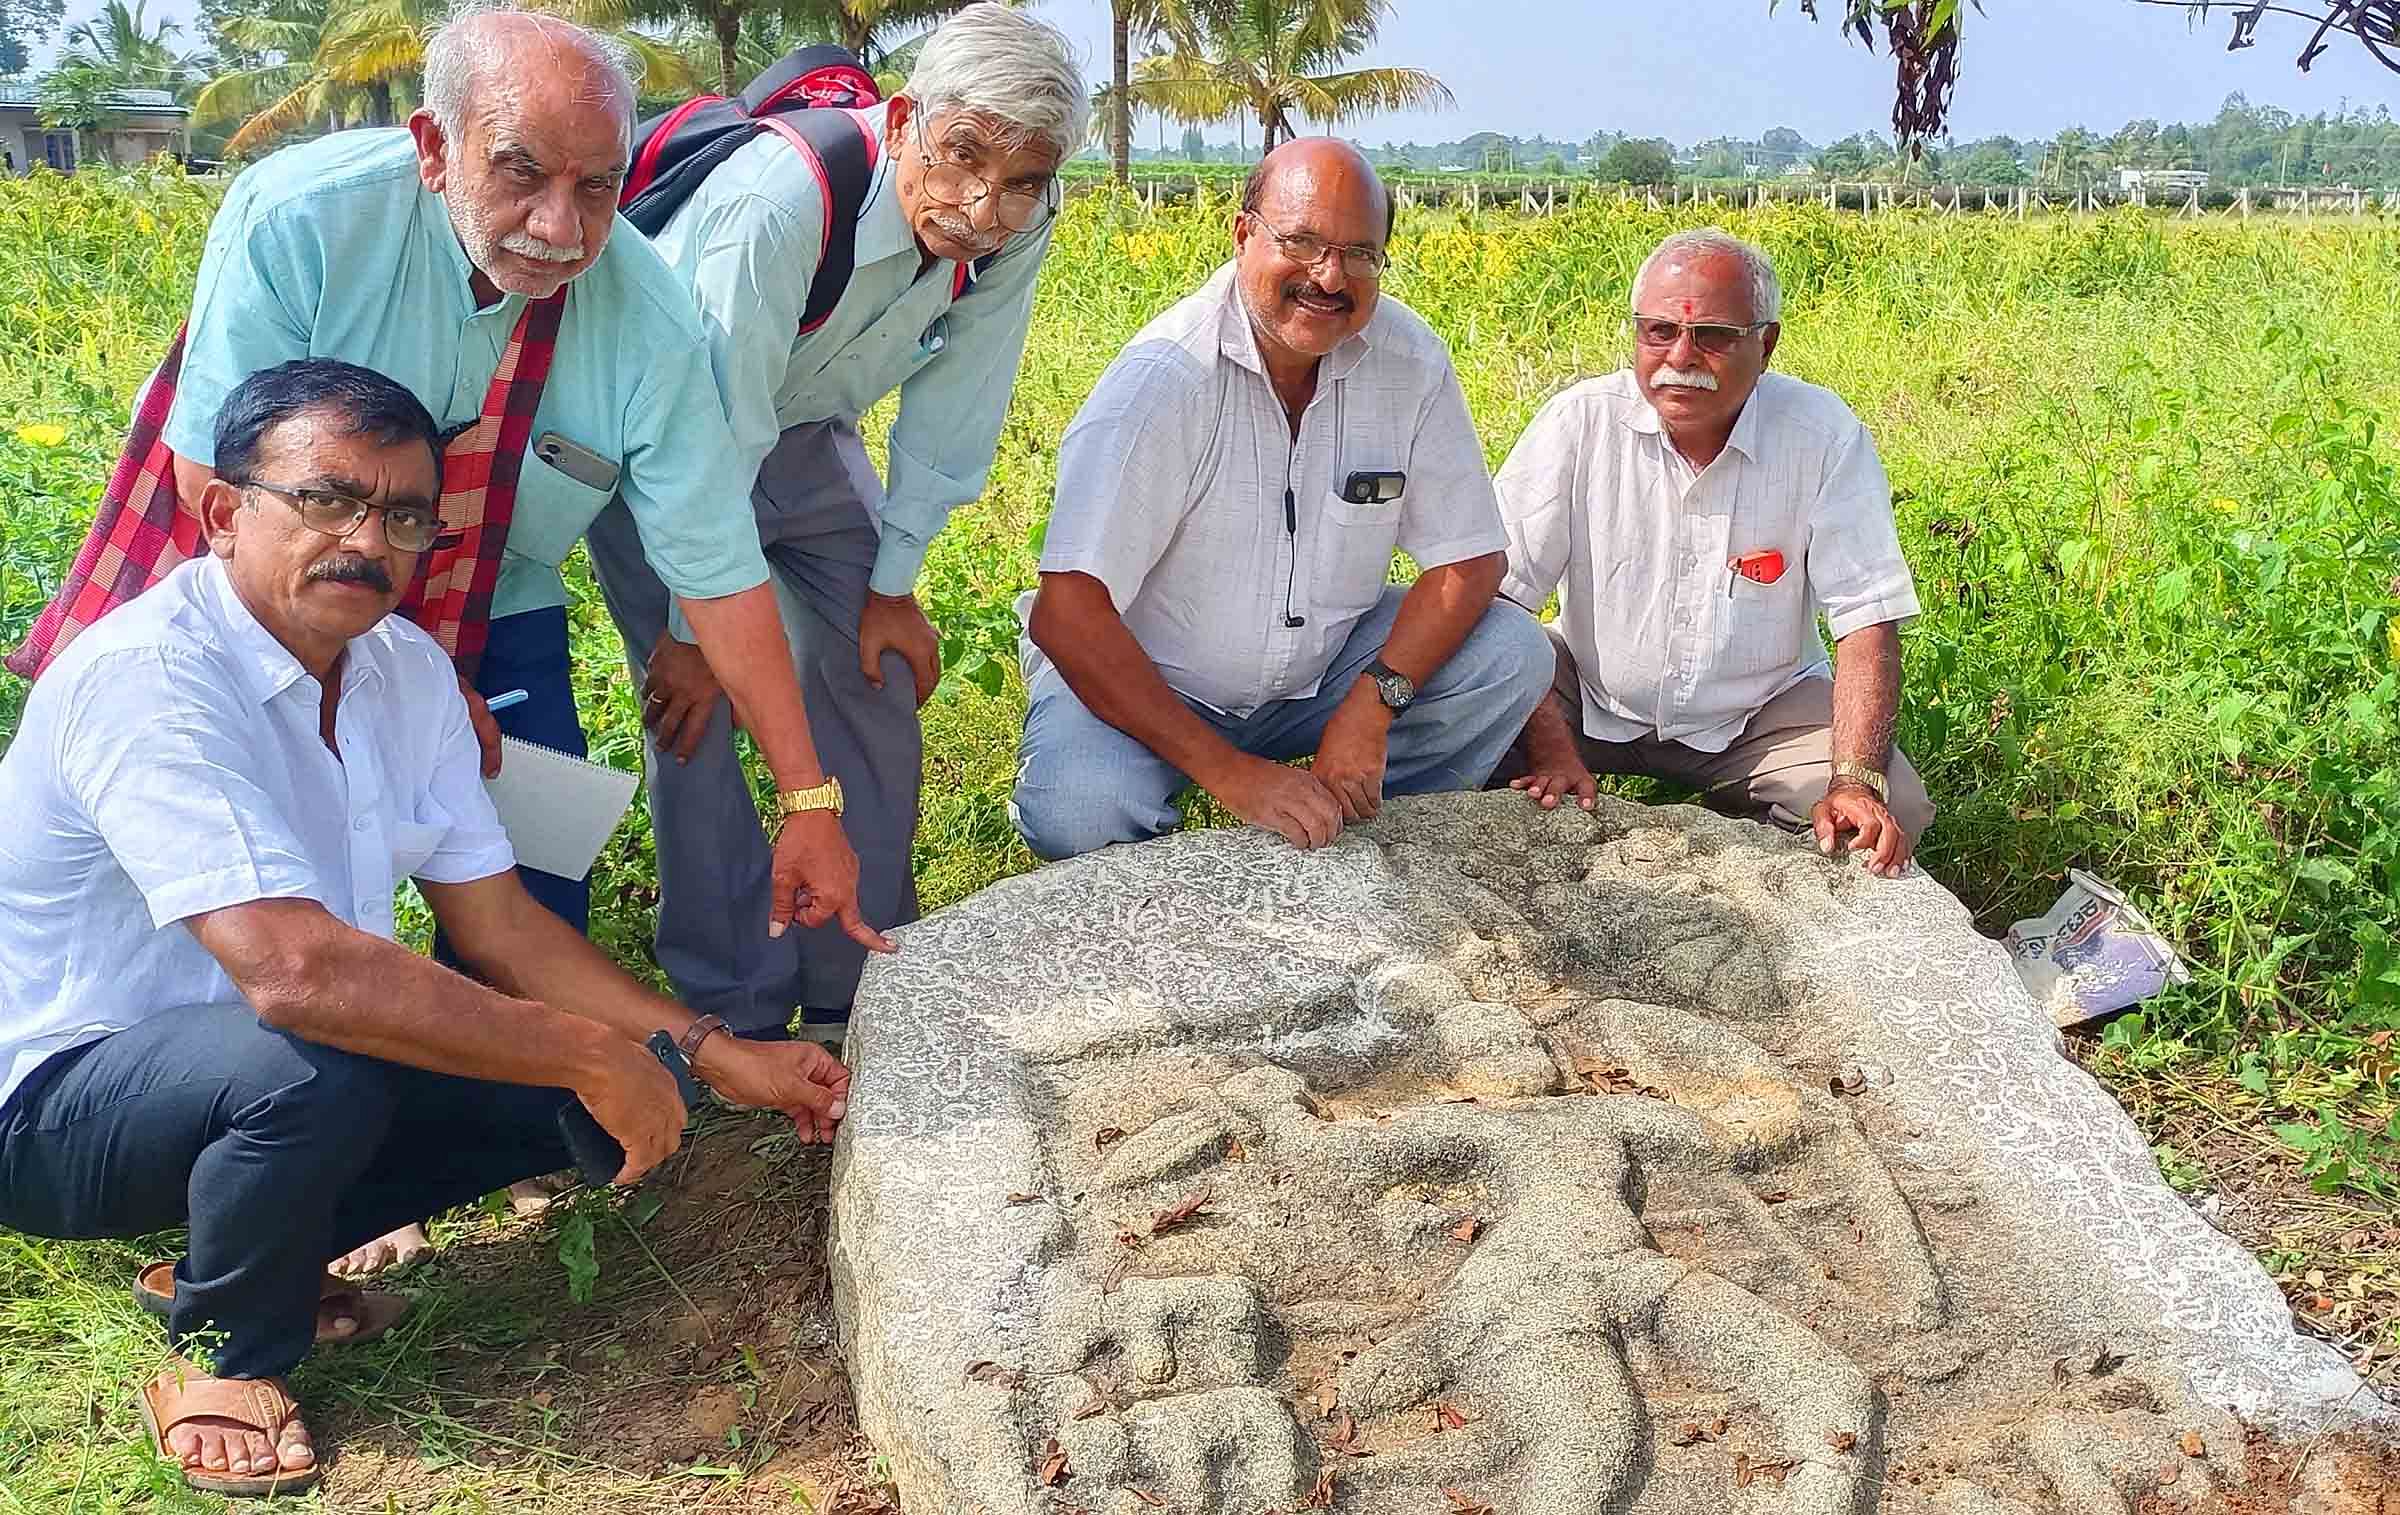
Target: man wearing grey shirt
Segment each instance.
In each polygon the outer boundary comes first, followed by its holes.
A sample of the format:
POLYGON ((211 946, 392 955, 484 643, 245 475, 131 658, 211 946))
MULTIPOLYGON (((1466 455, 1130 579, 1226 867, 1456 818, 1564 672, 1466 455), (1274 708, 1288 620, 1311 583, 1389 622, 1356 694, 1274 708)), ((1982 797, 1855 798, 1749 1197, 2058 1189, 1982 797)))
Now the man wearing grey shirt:
MULTIPOLYGON (((755 478, 752 503, 819 750, 844 790, 844 825, 860 858, 860 908, 877 923, 905 923, 917 913, 910 863, 921 773, 919 709, 939 679, 939 640, 912 594, 929 544, 952 510, 982 493, 1018 367, 1057 201, 1055 168, 1082 140, 1090 108, 1075 53, 1055 28, 995 4, 972 4, 929 39, 908 87, 888 103, 856 114, 874 169, 856 226, 855 265, 839 301, 819 323, 801 324, 827 237, 829 188, 809 159, 766 130, 712 171, 662 229, 654 245, 694 292, 732 422, 740 477, 755 478), (900 408, 889 435, 888 493, 857 433, 861 413, 897 388, 900 408)), ((631 519, 612 509, 590 533, 591 559, 638 680, 654 745, 648 776, 661 888, 656 957, 682 996, 747 1033, 782 1035, 797 1006, 809 1035, 838 1037, 863 964, 864 948, 836 929, 765 938, 740 926, 769 860, 716 678, 643 558, 631 519)))

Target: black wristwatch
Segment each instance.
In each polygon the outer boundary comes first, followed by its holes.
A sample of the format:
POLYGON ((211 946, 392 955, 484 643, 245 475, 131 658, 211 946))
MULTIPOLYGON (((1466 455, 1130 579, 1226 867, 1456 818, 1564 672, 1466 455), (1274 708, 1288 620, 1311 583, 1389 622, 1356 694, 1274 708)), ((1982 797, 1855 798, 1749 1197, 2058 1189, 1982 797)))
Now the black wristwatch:
POLYGON ((1367 666, 1365 673, 1374 683, 1383 704, 1395 714, 1405 711, 1418 695, 1414 681, 1377 658, 1367 666))

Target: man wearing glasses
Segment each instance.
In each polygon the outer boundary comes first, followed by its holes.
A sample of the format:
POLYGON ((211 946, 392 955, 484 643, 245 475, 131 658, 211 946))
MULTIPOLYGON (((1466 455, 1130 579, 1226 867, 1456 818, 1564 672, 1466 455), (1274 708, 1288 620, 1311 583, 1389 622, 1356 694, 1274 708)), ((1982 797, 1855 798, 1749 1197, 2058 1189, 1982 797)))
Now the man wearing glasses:
POLYGON ((236 383, 211 429, 212 476, 194 501, 206 517, 208 550, 78 636, 31 691, 19 735, 0 760, 0 1227, 53 1238, 137 1237, 188 1224, 188 1254, 142 1267, 133 1289, 143 1307, 166 1317, 175 1358, 142 1395, 157 1447, 196 1489, 225 1494, 297 1493, 317 1480, 317 1454, 282 1378, 314 1347, 359 1343, 395 1325, 407 1302, 329 1278, 325 1262, 429 1214, 568 1163, 561 1119, 580 1105, 622 1148, 626 1183, 676 1150, 686 1119, 677 1083, 643 1042, 662 1031, 684 1046, 697 1076, 730 1102, 788 1113, 802 1141, 829 1141, 847 1106, 847 1073, 818 1047, 741 1042, 641 986, 527 891, 481 778, 479 743, 451 659, 433 637, 394 613, 436 531, 443 480, 434 416, 395 379, 320 357, 280 364, 236 383), (394 941, 393 886, 412 876, 471 979, 394 941))
POLYGON ((1531 608, 1559 593, 1554 699, 1543 701, 1499 776, 1545 805, 1594 802, 1594 772, 1648 774, 1698 789, 1709 805, 1813 833, 1826 854, 1845 844, 1881 876, 1897 876, 1935 812, 1922 780, 1891 740, 1901 681, 1898 627, 1920 608, 1896 535, 1890 492, 1871 437, 1849 407, 1829 390, 1766 371, 1780 332, 1780 285, 1764 253, 1719 231, 1672 235, 1643 264, 1632 291, 1632 368, 1569 388, 1539 411, 1496 479, 1510 543, 1506 595, 1531 608), (1837 647, 1830 666, 1816 624, 1821 614, 1837 647))
POLYGON ((1232 228, 1236 258, 1140 333, 1105 373, 1060 444, 1057 492, 1028 621, 1028 713, 1011 813, 1033 852, 1054 860, 1175 828, 1177 792, 1195 783, 1237 816, 1307 849, 1333 842, 1346 822, 1372 819, 1385 796, 1481 786, 1545 688, 1551 661, 1533 618, 1495 596, 1505 543, 1483 455, 1446 347, 1415 313, 1379 292, 1394 215, 1389 194, 1357 151, 1335 139, 1303 138, 1281 145, 1254 171, 1232 228), (1422 574, 1406 588, 1388 583, 1395 546, 1413 557, 1422 574))
MULTIPOLYGON (((740 477, 756 479, 751 499, 820 756, 843 790, 843 821, 860 861, 859 907, 878 923, 905 923, 917 914, 910 860, 921 775, 920 708, 940 677, 939 639, 912 592, 930 543, 954 508, 982 494, 1022 353, 1040 264, 1050 242, 1058 163, 1082 142, 1090 107, 1074 50, 1061 33, 1025 14, 992 3, 969 5, 931 34, 905 91, 860 115, 874 142, 874 175, 857 221, 854 270, 831 313, 805 328, 801 319, 826 240, 827 187, 811 163, 773 133, 762 133, 715 169, 663 227, 654 244, 694 291, 732 422, 740 477), (897 388, 900 406, 888 438, 888 489, 877 477, 857 431, 862 413, 897 388)), ((772 941, 742 927, 768 865, 720 683, 644 558, 630 519, 612 509, 589 536, 593 565, 628 650, 654 744, 647 772, 661 888, 656 957, 682 996, 745 1032, 780 1036, 799 1007, 806 1035, 839 1037, 865 953, 839 930, 798 931, 772 941)))

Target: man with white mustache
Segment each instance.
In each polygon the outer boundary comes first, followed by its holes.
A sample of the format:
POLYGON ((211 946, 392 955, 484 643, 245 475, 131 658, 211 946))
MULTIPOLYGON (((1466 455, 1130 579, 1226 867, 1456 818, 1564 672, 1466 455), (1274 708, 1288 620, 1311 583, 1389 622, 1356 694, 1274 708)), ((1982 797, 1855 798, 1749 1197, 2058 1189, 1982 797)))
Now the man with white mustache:
MULTIPOLYGON (((427 44, 424 101, 403 129, 346 131, 277 152, 238 177, 210 228, 164 442, 173 451, 177 494, 196 501, 214 476, 212 425, 227 396, 245 376, 297 357, 335 357, 394 379, 419 398, 450 438, 490 424, 502 364, 540 395, 526 426, 503 424, 489 470, 516 469, 504 554, 473 586, 487 638, 461 677, 488 776, 499 769, 503 733, 583 756, 571 674, 563 561, 611 497, 725 683, 780 791, 795 798, 829 793, 761 549, 703 330, 684 287, 637 232, 613 233, 634 123, 635 92, 613 52, 590 32, 548 16, 484 9, 445 24, 427 44), (531 309, 564 290, 544 378, 529 381, 531 309), (495 717, 482 697, 522 689, 528 697, 495 717)), ((788 815, 770 847, 753 810, 748 835, 771 861, 725 909, 728 930, 761 940, 830 923, 868 949, 891 949, 858 912, 858 863, 833 808, 788 815)), ((580 931, 588 926, 589 882, 519 868, 527 893, 580 931)), ((425 1250, 424 1235, 411 1227, 339 1261, 341 1271, 371 1271, 425 1250)), ((452 472, 443 504, 455 523, 460 482, 452 472)))
POLYGON ((1546 806, 1595 803, 1595 773, 1645 774, 1694 788, 1710 806, 1813 833, 1824 853, 1845 845, 1881 877, 1902 872, 1935 811, 1921 778, 1891 740, 1901 684, 1899 625, 1919 612, 1911 575, 1898 545, 1889 486, 1866 428, 1832 391, 1766 371, 1780 335, 1780 286, 1764 252, 1716 230, 1671 235, 1646 260, 1632 288, 1632 367, 1567 389, 1538 412, 1495 480, 1511 544, 1504 595, 1537 610, 1557 592, 1556 684, 1495 776, 1546 806), (1816 624, 1822 615, 1836 648, 1830 665, 1816 624))
MULTIPOLYGON (((1023 352, 1036 284, 1059 206, 1056 169, 1082 142, 1091 107, 1073 45, 1054 28, 1020 11, 987 3, 966 6, 930 34, 907 86, 888 102, 854 113, 872 168, 856 217, 853 267, 832 309, 809 322, 811 288, 831 246, 832 180, 777 133, 763 130, 707 174, 653 240, 697 303, 732 423, 730 503, 755 520, 826 769, 843 785, 843 821, 860 861, 860 902, 880 924, 916 918, 911 852, 918 811, 922 740, 918 713, 941 676, 940 639, 913 594, 928 548, 952 511, 983 493, 1023 352), (889 490, 872 467, 858 429, 863 413, 897 389, 899 409, 887 435, 889 490)), ((769 865, 719 684, 726 670, 697 646, 621 509, 596 521, 589 542, 595 572, 626 646, 652 738, 647 772, 660 887, 655 956, 684 999, 747 1034, 783 1036, 798 1011, 803 1035, 840 1038, 866 955, 860 943, 830 928, 769 940, 739 929, 737 907, 769 865)))

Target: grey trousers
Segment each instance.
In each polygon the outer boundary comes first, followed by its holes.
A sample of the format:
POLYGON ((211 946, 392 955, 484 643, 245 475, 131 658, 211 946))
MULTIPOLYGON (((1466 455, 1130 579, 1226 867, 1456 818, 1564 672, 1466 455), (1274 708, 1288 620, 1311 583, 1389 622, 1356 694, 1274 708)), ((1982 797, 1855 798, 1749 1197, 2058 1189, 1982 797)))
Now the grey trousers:
MULTIPOLYGON (((1651 736, 1624 742, 1601 742, 1582 732, 1582 685, 1573 654, 1554 626, 1546 626, 1557 666, 1551 693, 1560 701, 1586 767, 1595 774, 1646 775, 1696 789, 1710 808, 1796 830, 1808 828, 1810 813, 1831 779, 1832 684, 1825 679, 1807 678, 1766 702, 1724 752, 1708 753, 1651 736)), ((1887 769, 1889 811, 1914 844, 1934 820, 1935 804, 1910 760, 1895 745, 1887 769)), ((1492 775, 1492 786, 1502 786, 1529 771, 1521 737, 1492 775)))
MULTIPOLYGON (((761 467, 751 498, 817 751, 825 769, 844 786, 844 827, 860 862, 860 913, 879 930, 915 920, 918 912, 910 855, 918 814, 923 744, 911 673, 898 652, 884 655, 882 690, 867 685, 859 666, 858 628, 877 547, 881 484, 852 425, 827 420, 788 429, 761 467)), ((720 1014, 738 1032, 784 1027, 798 1006, 841 1007, 850 1004, 866 954, 835 925, 767 936, 773 855, 734 742, 730 702, 720 699, 693 757, 685 765, 649 746, 645 767, 660 886, 655 956, 681 999, 695 1012, 720 1014)), ((691 635, 644 556, 630 515, 620 501, 604 510, 587 534, 587 551, 638 687, 658 637, 671 627, 685 640, 691 635)))

